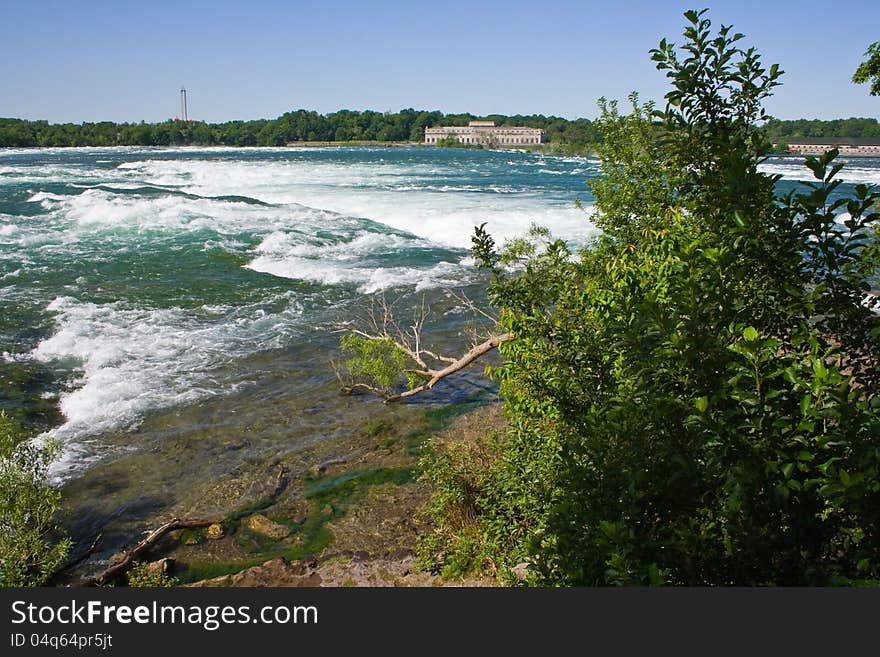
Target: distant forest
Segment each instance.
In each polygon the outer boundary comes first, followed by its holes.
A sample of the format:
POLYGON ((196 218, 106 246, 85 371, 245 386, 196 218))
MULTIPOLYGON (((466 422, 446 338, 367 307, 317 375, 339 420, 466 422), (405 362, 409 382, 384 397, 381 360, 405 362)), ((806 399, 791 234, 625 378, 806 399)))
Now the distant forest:
POLYGON ((873 138, 880 139, 880 123, 877 119, 869 118, 849 118, 826 121, 801 119, 784 121, 776 119, 772 119, 765 124, 764 130, 770 140, 774 143, 787 143, 800 138, 873 138))
MULTIPOLYGON (((395 113, 343 110, 325 115, 300 109, 270 120, 234 121, 213 124, 197 121, 168 120, 160 123, 116 123, 112 122, 52 124, 46 121, 0 118, 0 147, 57 146, 112 146, 117 145, 174 146, 178 145, 281 146, 291 142, 315 141, 338 142, 365 141, 394 142, 422 142, 425 127, 465 125, 471 120, 492 120, 498 125, 519 125, 544 129, 549 145, 569 151, 585 151, 601 139, 593 122, 584 118, 572 120, 545 115, 496 115, 480 116, 405 109, 395 113)), ((850 118, 827 121, 813 120, 769 120, 764 129, 771 142, 785 144, 799 137, 843 137, 880 138, 880 123, 874 118, 850 118)))
POLYGON ((235 121, 213 124, 196 121, 170 120, 155 124, 106 122, 75 124, 51 124, 45 121, 30 121, 18 119, 0 119, 0 146, 40 146, 185 145, 282 146, 290 142, 305 141, 338 141, 422 142, 425 127, 465 125, 472 120, 493 120, 498 125, 521 125, 544 129, 549 143, 585 146, 596 142, 599 134, 589 119, 568 120, 558 117, 538 115, 522 116, 490 115, 482 118, 469 114, 444 114, 438 111, 421 111, 406 109, 396 113, 342 110, 325 116, 313 111, 299 110, 286 113, 274 120, 235 121))

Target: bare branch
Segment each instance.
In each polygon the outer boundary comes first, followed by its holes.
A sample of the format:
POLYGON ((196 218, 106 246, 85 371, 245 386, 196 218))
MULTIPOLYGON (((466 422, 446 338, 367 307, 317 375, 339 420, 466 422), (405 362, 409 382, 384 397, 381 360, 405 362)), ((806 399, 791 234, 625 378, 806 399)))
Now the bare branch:
POLYGON ((499 318, 489 313, 479 306, 463 292, 456 293, 455 291, 450 289, 448 293, 466 308, 475 314, 483 317, 494 324, 498 322, 499 318))
MULTIPOLYGON (((396 318, 393 305, 383 295, 371 297, 369 304, 360 320, 342 322, 337 329, 369 341, 386 341, 407 358, 415 366, 401 370, 401 375, 408 375, 412 386, 414 376, 425 381, 401 393, 395 393, 388 386, 386 381, 374 381, 371 376, 352 375, 347 361, 341 359, 331 363, 345 393, 362 390, 380 395, 387 403, 407 398, 432 388, 440 380, 463 369, 475 360, 494 349, 503 342, 512 338, 511 334, 486 334, 488 326, 474 326, 465 331, 473 341, 468 351, 460 356, 449 356, 427 348, 424 344, 423 331, 432 312, 424 296, 413 309, 411 323, 403 329, 396 318)), ((463 307, 484 320, 489 320, 493 326, 497 325, 497 318, 480 308, 462 292, 458 293, 450 290, 448 294, 463 307)))
POLYGON ((480 344, 474 346, 464 355, 442 370, 430 370, 431 378, 425 383, 402 393, 385 398, 385 403, 397 401, 430 389, 442 379, 461 370, 475 360, 496 348, 503 342, 513 339, 513 334, 507 333, 491 338, 480 344))
POLYGON ((441 355, 425 349, 421 352, 440 362, 453 363, 457 362, 457 358, 448 357, 441 355))

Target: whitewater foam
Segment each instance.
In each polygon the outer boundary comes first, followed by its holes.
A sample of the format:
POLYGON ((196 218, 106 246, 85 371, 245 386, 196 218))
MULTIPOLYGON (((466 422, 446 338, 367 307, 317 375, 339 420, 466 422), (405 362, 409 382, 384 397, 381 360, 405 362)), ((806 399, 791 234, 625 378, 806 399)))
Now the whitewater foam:
POLYGON ((158 230, 172 232, 187 232, 208 231, 222 235, 261 232, 292 225, 299 225, 306 229, 315 229, 327 223, 328 213, 292 204, 281 206, 258 205, 239 200, 190 197, 173 194, 154 196, 115 192, 110 190, 90 188, 79 193, 69 195, 41 192, 30 197, 29 202, 38 202, 56 218, 68 222, 61 228, 69 237, 78 232, 127 231, 134 237, 146 230, 158 230))
POLYGON ((38 361, 66 368, 71 372, 70 390, 61 394, 58 404, 66 422, 46 434, 71 448, 90 435, 136 427, 148 411, 191 403, 207 397, 230 393, 247 383, 221 374, 223 366, 249 354, 282 347, 295 333, 302 307, 288 294, 284 310, 273 314, 256 305, 223 309, 214 307, 205 312, 177 308, 161 309, 133 308, 121 302, 102 304, 83 302, 71 297, 57 297, 46 308, 55 315, 56 332, 39 343, 29 356, 38 361))
POLYGON ((0 161, 3 184, 19 185, 0 209, 17 214, 0 216, 0 257, 4 279, 0 294, 13 313, 20 306, 54 329, 36 345, 3 344, 0 352, 10 368, 27 358, 47 365, 58 376, 44 393, 56 395, 65 423, 48 433, 64 444, 67 468, 73 473, 120 439, 99 434, 133 430, 152 412, 229 393, 248 383, 249 355, 290 346, 304 326, 320 323, 335 303, 354 304, 357 295, 395 289, 405 295, 412 291, 467 285, 478 275, 467 255, 474 226, 484 224, 498 242, 523 235, 533 223, 547 226, 555 235, 577 242, 588 238, 594 230, 586 214, 572 207, 573 169, 590 169, 592 162, 522 154, 455 153, 394 149, 129 148, 27 150, 0 161), (189 253, 194 265, 153 275, 180 253, 189 253), (225 296, 231 281, 245 284, 244 294, 271 298, 242 303, 239 288, 225 296), (181 299, 161 298, 166 281, 181 299), (189 288, 188 273, 206 274, 189 288), (297 285, 277 279, 304 280, 318 285, 297 285), (32 204, 24 211, 18 204, 25 198, 32 204), (243 266, 266 277, 239 271, 243 266), (201 255, 200 250, 232 253, 201 255))
POLYGON ((434 288, 451 287, 466 285, 471 277, 471 270, 462 264, 443 261, 431 267, 424 268, 406 267, 342 267, 338 261, 326 261, 296 257, 288 257, 282 260, 264 256, 260 256, 246 266, 252 270, 285 278, 317 282, 325 285, 356 284, 358 293, 367 294, 383 291, 400 286, 413 286, 418 291, 434 288))
POLYGON ((407 167, 385 163, 332 163, 293 159, 288 161, 242 162, 198 160, 152 160, 120 164, 129 171, 137 171, 148 184, 175 185, 191 193, 204 196, 245 195, 273 204, 297 204, 342 215, 368 219, 448 247, 468 248, 474 227, 485 223, 492 234, 501 239, 521 236, 533 222, 546 226, 557 236, 578 242, 588 239, 595 231, 584 213, 576 209, 568 198, 548 202, 547 194, 534 193, 509 185, 446 182, 438 185, 438 179, 461 175, 451 164, 446 171, 436 165, 415 165, 407 167))

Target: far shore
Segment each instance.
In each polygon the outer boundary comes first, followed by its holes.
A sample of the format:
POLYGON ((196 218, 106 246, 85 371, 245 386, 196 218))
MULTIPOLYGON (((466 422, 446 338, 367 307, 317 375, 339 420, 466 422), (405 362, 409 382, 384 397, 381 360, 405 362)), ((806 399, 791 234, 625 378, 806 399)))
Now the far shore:
POLYGON ((341 146, 368 146, 391 147, 413 147, 424 146, 425 144, 421 142, 407 141, 381 141, 359 140, 351 141, 294 141, 286 143, 284 147, 318 147, 341 146))
MULTIPOLYGON (((257 148, 261 149, 294 148, 362 147, 411 148, 421 147, 428 148, 445 148, 420 142, 408 141, 383 141, 354 140, 350 141, 293 141, 279 146, 261 145, 202 144, 128 144, 61 146, 0 146, 0 153, 9 149, 39 150, 44 148, 59 149, 96 148, 192 148, 196 149, 215 148, 239 148, 244 149, 257 148)), ((484 149, 477 146, 469 146, 451 147, 466 150, 483 150, 539 153, 546 155, 571 156, 589 156, 594 155, 593 147, 579 148, 569 148, 564 144, 545 143, 538 145, 518 145, 514 147, 496 146, 484 149)))

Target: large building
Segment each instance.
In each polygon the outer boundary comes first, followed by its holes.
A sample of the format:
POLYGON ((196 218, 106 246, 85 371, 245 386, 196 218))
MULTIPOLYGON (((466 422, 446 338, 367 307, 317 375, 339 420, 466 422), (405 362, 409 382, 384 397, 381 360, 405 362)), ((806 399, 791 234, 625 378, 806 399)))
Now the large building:
POLYGON ((543 129, 518 126, 495 126, 493 121, 471 121, 468 126, 450 126, 425 128, 425 144, 435 144, 442 139, 455 138, 464 145, 502 146, 515 146, 541 144, 544 136, 543 129))
POLYGON ((788 151, 792 153, 810 155, 819 155, 834 148, 838 148, 841 156, 870 157, 880 157, 880 139, 858 138, 801 138, 791 137, 788 146, 788 151))

